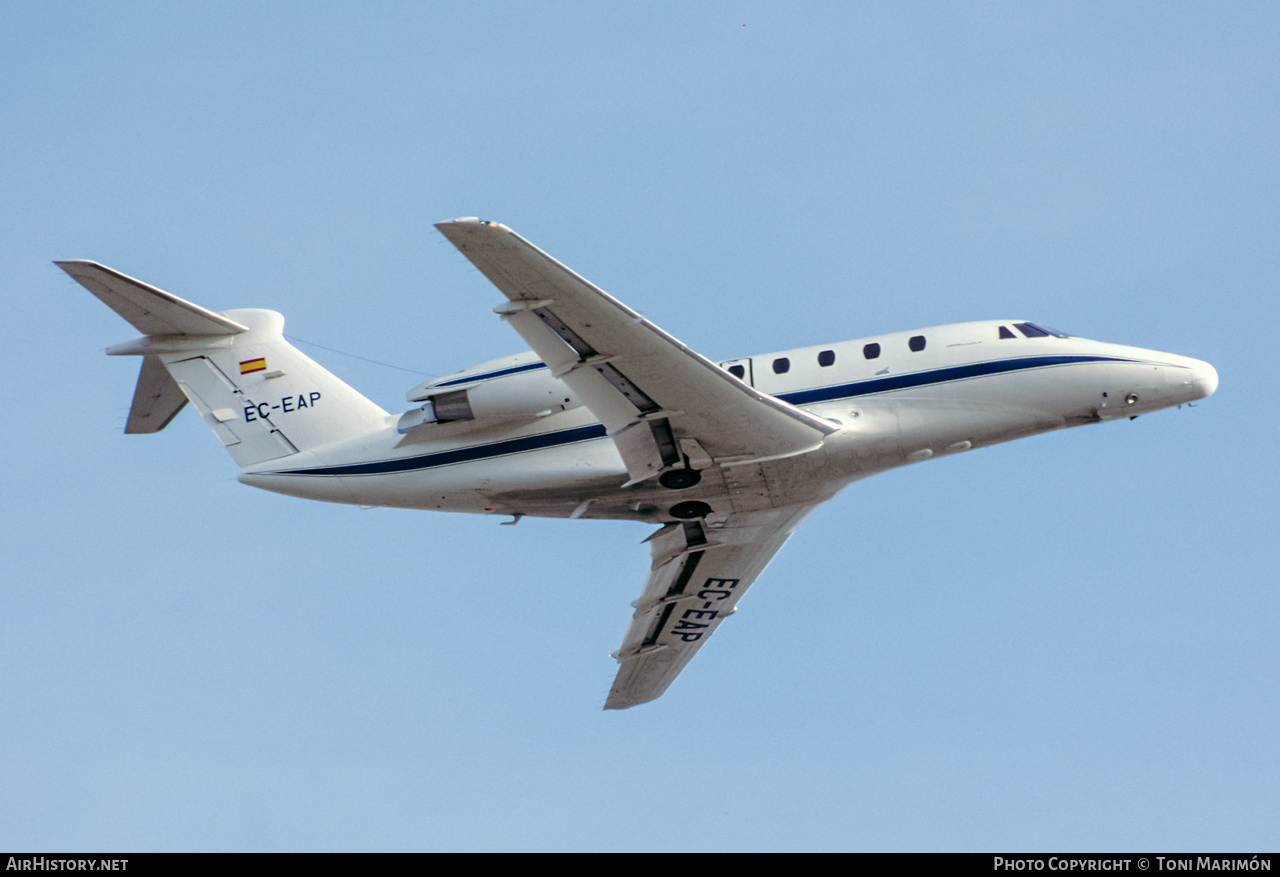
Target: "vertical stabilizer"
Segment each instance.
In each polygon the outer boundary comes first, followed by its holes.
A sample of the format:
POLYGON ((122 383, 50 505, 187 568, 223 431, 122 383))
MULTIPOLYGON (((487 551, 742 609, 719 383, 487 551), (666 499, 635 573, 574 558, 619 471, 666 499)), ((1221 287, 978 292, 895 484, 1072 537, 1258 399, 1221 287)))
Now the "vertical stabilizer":
POLYGON ((283 339, 284 318, 273 310, 229 310, 225 315, 249 327, 247 332, 229 337, 225 345, 160 354, 161 361, 186 395, 242 467, 370 433, 387 425, 387 413, 283 339))
POLYGON ((376 431, 387 425, 387 413, 287 342, 283 336, 284 317, 272 310, 251 309, 213 312, 95 263, 76 261, 56 264, 145 334, 108 350, 109 355, 143 355, 143 365, 126 429, 127 433, 149 433, 161 430, 189 400, 242 468, 376 431))

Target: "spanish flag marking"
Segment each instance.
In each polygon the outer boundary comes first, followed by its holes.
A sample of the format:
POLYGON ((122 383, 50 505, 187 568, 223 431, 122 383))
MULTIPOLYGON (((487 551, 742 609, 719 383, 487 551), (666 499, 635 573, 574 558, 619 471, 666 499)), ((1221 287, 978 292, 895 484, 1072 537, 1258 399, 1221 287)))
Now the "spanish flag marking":
POLYGON ((240 372, 242 375, 265 370, 267 367, 265 358, 259 358, 240 362, 240 372))

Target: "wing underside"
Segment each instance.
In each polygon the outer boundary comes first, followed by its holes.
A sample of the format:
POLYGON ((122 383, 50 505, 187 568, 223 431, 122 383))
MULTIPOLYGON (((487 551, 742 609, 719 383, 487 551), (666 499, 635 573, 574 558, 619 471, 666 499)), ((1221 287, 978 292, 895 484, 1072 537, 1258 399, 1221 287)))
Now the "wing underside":
POLYGON ((736 609, 737 603, 795 530, 816 509, 817 505, 730 515, 723 525, 712 529, 698 520, 667 524, 650 539, 652 567, 622 646, 614 655, 621 664, 605 705, 606 710, 627 708, 659 697, 717 628, 736 609))

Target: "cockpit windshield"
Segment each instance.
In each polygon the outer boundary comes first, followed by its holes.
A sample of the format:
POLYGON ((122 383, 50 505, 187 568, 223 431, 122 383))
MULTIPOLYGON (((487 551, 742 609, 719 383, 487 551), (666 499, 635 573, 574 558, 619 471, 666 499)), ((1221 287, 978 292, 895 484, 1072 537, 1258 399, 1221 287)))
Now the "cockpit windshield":
POLYGON ((1034 323, 1025 322, 1023 323, 1015 323, 1014 327, 1027 338, 1044 337, 1068 338, 1072 336, 1065 333, 1034 323))

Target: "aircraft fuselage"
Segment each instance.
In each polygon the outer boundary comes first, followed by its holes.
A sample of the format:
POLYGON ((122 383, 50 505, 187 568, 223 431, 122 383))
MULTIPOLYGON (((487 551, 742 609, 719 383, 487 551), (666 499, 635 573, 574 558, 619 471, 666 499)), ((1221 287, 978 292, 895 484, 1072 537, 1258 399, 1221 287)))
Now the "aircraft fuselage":
MULTIPOLYGON (((469 388, 478 413, 471 419, 420 422, 391 418, 383 431, 245 468, 239 479, 246 484, 298 497, 362 505, 494 514, 671 521, 676 503, 698 501, 721 514, 825 501, 851 482, 892 468, 1065 427, 1127 418, 1204 398, 1216 389, 1218 375, 1208 363, 1178 355, 1060 335, 1030 323, 1009 320, 955 324, 725 361, 720 365, 755 388, 833 422, 840 427, 813 450, 783 458, 714 465, 685 457, 685 465, 698 472, 698 483, 683 489, 663 488, 655 477, 626 486, 628 471, 603 426, 546 369, 534 353, 519 354, 431 383, 428 390, 457 393, 469 388), (536 412, 544 397, 567 409, 536 412)), ((307 416, 302 410, 275 415, 286 430, 288 416, 307 416)))

